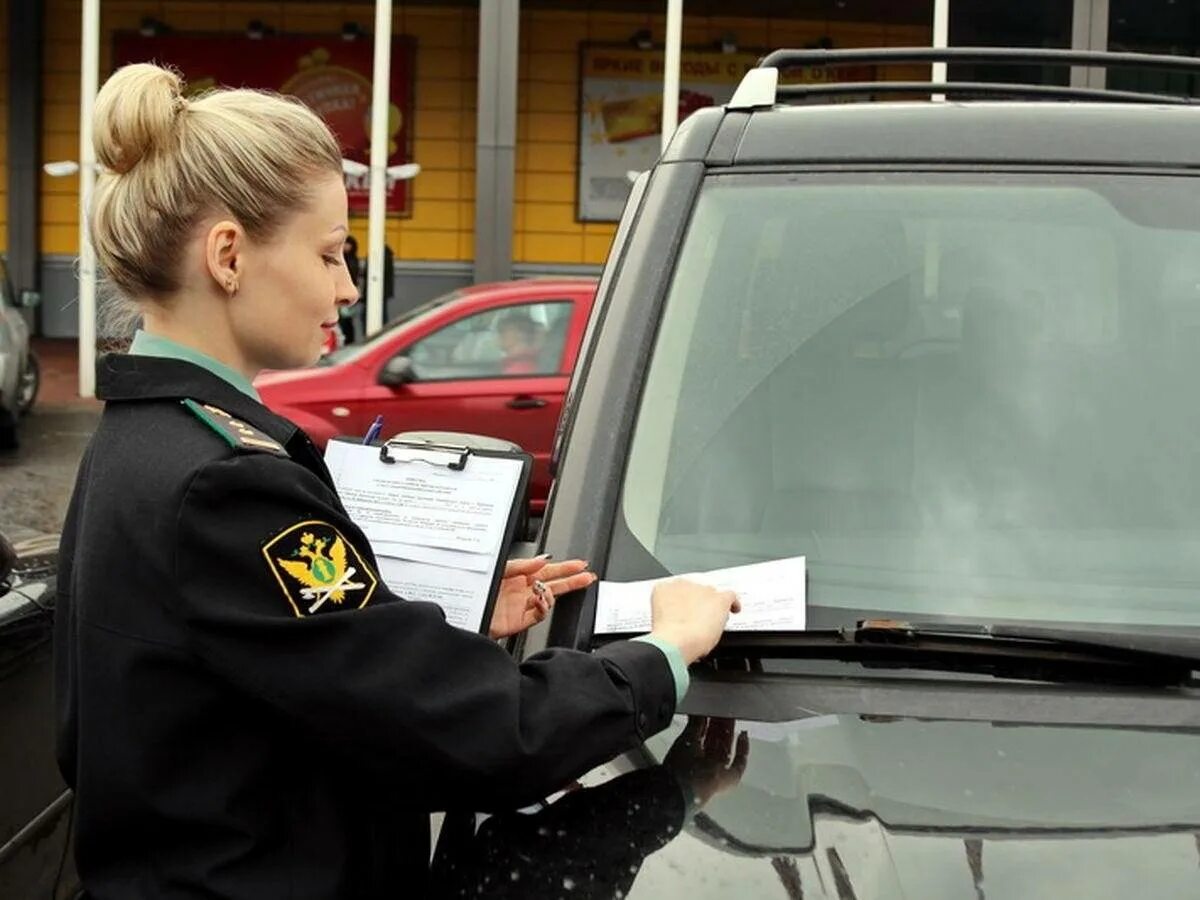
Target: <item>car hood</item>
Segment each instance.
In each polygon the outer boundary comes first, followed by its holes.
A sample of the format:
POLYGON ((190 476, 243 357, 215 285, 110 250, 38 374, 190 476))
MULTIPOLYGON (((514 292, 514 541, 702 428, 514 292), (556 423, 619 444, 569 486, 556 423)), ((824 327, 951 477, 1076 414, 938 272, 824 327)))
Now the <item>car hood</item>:
MULTIPOLYGON (((626 826, 664 803, 660 797, 638 796, 635 778, 629 795, 613 803, 613 790, 626 766, 619 759, 583 779, 598 801, 589 821, 611 821, 614 827, 587 852, 575 851, 579 871, 564 871, 553 881, 596 886, 588 896, 703 899, 720 897, 891 898, 1174 897, 1200 894, 1200 734, 1182 730, 1060 726, 825 715, 780 724, 738 723, 750 736, 748 761, 739 785, 716 795, 676 833, 677 824, 663 823, 661 840, 642 844, 626 826)), ((514 858, 539 858, 553 871, 563 855, 535 841, 517 849, 514 858)), ((646 749, 654 759, 662 759, 683 726, 679 719, 670 731, 651 740, 646 749)), ((586 789, 570 802, 586 802, 586 789)))

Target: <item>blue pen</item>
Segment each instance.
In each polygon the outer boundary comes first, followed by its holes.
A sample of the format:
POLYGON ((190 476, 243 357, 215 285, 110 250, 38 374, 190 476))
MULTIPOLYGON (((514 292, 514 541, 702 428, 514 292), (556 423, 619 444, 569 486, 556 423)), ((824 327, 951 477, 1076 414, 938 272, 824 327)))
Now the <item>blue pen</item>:
POLYGON ((377 415, 367 431, 363 441, 363 445, 369 445, 379 438, 383 425, 383 415, 377 415))

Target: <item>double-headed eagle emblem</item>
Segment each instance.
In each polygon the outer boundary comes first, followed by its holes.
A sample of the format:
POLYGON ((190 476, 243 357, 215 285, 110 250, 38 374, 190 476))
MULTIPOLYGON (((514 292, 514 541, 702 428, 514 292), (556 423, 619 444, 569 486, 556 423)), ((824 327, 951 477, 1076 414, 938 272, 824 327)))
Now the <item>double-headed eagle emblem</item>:
POLYGON ((376 588, 376 581, 355 549, 330 525, 320 522, 306 522, 288 529, 268 542, 263 551, 296 614, 302 616, 317 613, 328 603, 340 607, 351 594, 355 600, 362 598, 357 607, 365 606, 376 588))

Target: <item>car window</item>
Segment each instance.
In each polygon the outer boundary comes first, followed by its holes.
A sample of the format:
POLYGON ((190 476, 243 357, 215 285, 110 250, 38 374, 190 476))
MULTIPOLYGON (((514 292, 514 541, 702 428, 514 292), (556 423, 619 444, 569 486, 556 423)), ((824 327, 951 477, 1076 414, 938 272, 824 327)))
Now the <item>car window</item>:
POLYGON ((393 339, 397 330, 405 326, 418 327, 423 319, 436 315, 441 308, 464 297, 463 291, 454 291, 432 299, 395 317, 384 326, 382 330, 362 341, 350 344, 326 354, 321 360, 320 365, 330 365, 357 360, 369 354, 381 345, 387 343, 393 339))
POLYGON ((559 374, 574 303, 556 300, 494 308, 459 319, 415 343, 406 351, 417 379, 421 381, 559 374))
POLYGON ((908 614, 1200 627, 1200 467, 1196 463, 1200 415, 1192 387, 1200 380, 1200 199, 1194 179, 1071 175, 872 175, 712 178, 700 195, 670 286, 631 446, 608 576, 620 579, 707 569, 793 555, 808 557, 808 607, 908 614))

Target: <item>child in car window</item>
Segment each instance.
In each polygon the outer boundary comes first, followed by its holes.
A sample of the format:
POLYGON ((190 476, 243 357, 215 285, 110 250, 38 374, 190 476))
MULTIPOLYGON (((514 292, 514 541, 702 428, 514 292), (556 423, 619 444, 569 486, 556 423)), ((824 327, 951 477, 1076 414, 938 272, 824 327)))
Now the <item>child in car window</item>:
POLYGON ((501 373, 507 375, 532 374, 538 372, 538 358, 541 348, 543 334, 541 326, 526 314, 521 312, 515 312, 507 315, 500 320, 497 326, 498 340, 504 355, 501 366, 501 373))

